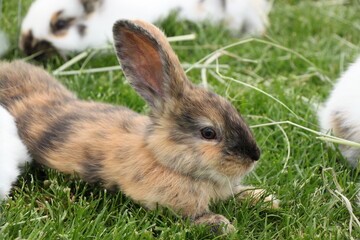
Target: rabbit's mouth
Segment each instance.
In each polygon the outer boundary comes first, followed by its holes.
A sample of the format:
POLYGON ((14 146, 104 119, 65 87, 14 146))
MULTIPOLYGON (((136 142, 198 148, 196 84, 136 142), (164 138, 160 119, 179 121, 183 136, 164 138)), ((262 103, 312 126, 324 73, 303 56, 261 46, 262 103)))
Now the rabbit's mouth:
POLYGON ((222 162, 221 163, 220 171, 224 174, 231 177, 240 177, 245 175, 251 171, 255 166, 256 165, 256 161, 254 161, 250 158, 249 157, 245 157, 241 158, 233 156, 226 156, 228 157, 224 157, 222 162))
POLYGON ((256 164, 256 161, 255 161, 248 157, 240 157, 228 156, 223 158, 225 162, 231 162, 235 164, 244 165, 245 167, 250 166, 252 166, 256 164))
POLYGON ((20 40, 20 48, 24 53, 24 54, 28 56, 32 56, 32 58, 36 60, 41 61, 49 57, 58 53, 51 43, 45 40, 41 40, 34 38, 31 29, 29 32, 21 35, 20 40))

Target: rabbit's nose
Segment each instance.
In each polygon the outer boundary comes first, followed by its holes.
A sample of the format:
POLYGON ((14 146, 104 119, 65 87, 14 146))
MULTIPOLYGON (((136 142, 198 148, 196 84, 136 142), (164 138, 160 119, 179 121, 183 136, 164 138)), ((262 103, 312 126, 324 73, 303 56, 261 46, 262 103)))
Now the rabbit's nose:
POLYGON ((250 152, 249 153, 249 157, 254 161, 258 161, 260 158, 261 152, 258 146, 255 146, 254 150, 250 152))

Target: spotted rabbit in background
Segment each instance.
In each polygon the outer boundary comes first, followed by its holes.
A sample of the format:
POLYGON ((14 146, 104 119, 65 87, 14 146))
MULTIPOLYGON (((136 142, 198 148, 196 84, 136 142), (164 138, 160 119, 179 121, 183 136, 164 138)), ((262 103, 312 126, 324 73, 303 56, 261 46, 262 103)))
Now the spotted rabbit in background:
MULTIPOLYGON (((323 108, 321 108, 318 114, 321 129, 326 132, 330 131, 335 135, 345 139, 360 143, 360 111, 359 107, 360 99, 360 56, 342 75, 338 80, 333 89, 323 108)), ((340 150, 344 156, 353 167, 357 167, 359 162, 360 152, 360 148, 341 145, 340 150)))
POLYGON ((88 48, 103 46, 112 40, 112 26, 115 21, 120 18, 126 18, 131 19, 138 18, 150 22, 154 22, 167 15, 173 10, 177 11, 180 18, 195 21, 202 21, 207 20, 214 23, 222 21, 235 33, 243 32, 249 34, 259 35, 264 34, 268 23, 268 14, 272 5, 266 0, 162 0, 133 0, 129 1, 119 0, 37 0, 32 3, 22 23, 21 32, 20 47, 26 55, 36 54, 44 53, 36 56, 40 58, 56 51, 62 54, 66 54, 69 52, 75 52, 82 51, 88 48))
MULTIPOLYGON (((224 216, 212 213, 209 209, 209 202, 228 198, 238 193, 240 198, 250 196, 259 200, 264 190, 247 191, 250 187, 239 186, 240 180, 253 169, 260 156, 260 151, 250 130, 235 108, 223 98, 205 89, 196 86, 189 81, 178 59, 161 31, 151 24, 137 20, 133 21, 123 20, 117 22, 113 28, 116 51, 124 72, 131 85, 148 104, 152 110, 149 116, 141 115, 124 107, 79 100, 44 70, 22 62, 4 63, 0 64, 0 89, 8 89, 0 92, 0 101, 15 117, 20 135, 35 160, 47 166, 68 174, 77 173, 88 182, 100 181, 107 189, 116 186, 129 197, 151 209, 155 208, 157 204, 171 208, 185 217, 190 217, 195 224, 208 224, 217 229, 224 223, 223 231, 235 229, 224 216)), ((264 200, 273 200, 271 195, 264 200)), ((274 207, 278 204, 275 200, 274 207)))

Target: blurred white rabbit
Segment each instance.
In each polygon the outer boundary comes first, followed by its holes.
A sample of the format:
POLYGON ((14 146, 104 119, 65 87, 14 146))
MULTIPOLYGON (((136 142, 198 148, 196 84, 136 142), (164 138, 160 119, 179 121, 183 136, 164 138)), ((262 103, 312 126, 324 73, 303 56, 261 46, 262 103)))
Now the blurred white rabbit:
MULTIPOLYGON (((342 75, 338 80, 324 106, 318 113, 320 125, 322 131, 329 132, 339 137, 356 142, 360 143, 360 56, 342 75)), ((353 167, 357 167, 359 162, 360 148, 340 145, 339 149, 353 167)))
POLYGON ((6 195, 10 192, 12 185, 17 179, 17 178, 20 173, 20 167, 30 160, 26 146, 22 142, 19 136, 15 120, 11 114, 2 106, 0 104, 0 200, 6 197, 6 195))
POLYGON ((180 18, 195 21, 209 20, 211 22, 215 22, 224 21, 227 26, 233 31, 256 35, 264 34, 268 23, 268 14, 272 5, 266 0, 165 0, 133 0, 129 1, 113 0, 36 0, 33 3, 23 21, 21 30, 20 47, 26 55, 30 55, 42 51, 42 53, 48 51, 52 52, 54 48, 59 52, 65 54, 69 52, 79 52, 91 47, 103 46, 108 42, 112 41, 112 26, 117 19, 141 19, 146 21, 153 22, 162 17, 166 17, 172 10, 176 10, 180 18))

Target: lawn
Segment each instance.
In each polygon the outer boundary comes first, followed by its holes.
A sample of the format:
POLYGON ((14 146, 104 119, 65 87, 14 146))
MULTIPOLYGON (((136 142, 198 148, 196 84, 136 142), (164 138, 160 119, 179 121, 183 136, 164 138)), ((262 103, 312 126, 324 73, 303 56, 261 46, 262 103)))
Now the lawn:
MULTIPOLYGON (((211 68, 207 70, 207 81, 210 89, 230 100, 253 128, 254 133, 262 152, 262 156, 255 170, 244 179, 244 183, 265 189, 270 193, 274 193, 281 201, 281 210, 271 210, 260 204, 253 206, 248 202, 241 202, 231 199, 210 205, 213 211, 222 214, 232 221, 237 230, 225 238, 237 239, 359 239, 360 229, 354 221, 350 230, 350 213, 337 191, 350 200, 355 216, 360 217, 360 209, 356 205, 356 194, 359 189, 359 172, 349 167, 338 151, 328 148, 327 144, 307 129, 318 130, 316 113, 319 103, 325 100, 336 78, 360 52, 360 2, 355 0, 350 1, 332 0, 317 1, 303 0, 276 0, 270 15, 270 26, 265 37, 257 38, 239 38, 231 34, 223 27, 179 21, 173 15, 158 23, 169 36, 183 35, 195 32, 197 36, 196 40, 171 43, 185 67, 193 64, 222 47, 238 42, 235 46, 225 49, 230 54, 219 57, 219 69, 211 68), (286 122, 282 124, 267 123, 289 121, 301 126, 296 126, 286 122)), ((189 220, 177 218, 168 209, 152 211, 146 210, 119 192, 109 192, 97 185, 90 185, 78 179, 33 164, 27 167, 11 193, 11 198, 0 204, 0 239, 212 239, 217 237, 203 227, 192 226, 189 220)), ((130 87, 119 70, 100 73, 84 73, 67 76, 58 76, 59 80, 83 99, 93 100, 123 105, 139 112, 149 112, 144 102, 130 87)), ((12 47, 4 60, 24 58, 17 46, 21 18, 30 4, 30 0, 2 0, 0 28, 10 35, 12 47)), ((90 69, 118 65, 115 54, 98 54, 74 64, 70 69, 90 69)), ((32 64, 41 65, 51 73, 65 63, 60 57, 53 57, 43 64, 28 59, 32 64)), ((194 83, 202 84, 201 69, 195 68, 187 72, 194 83)))

